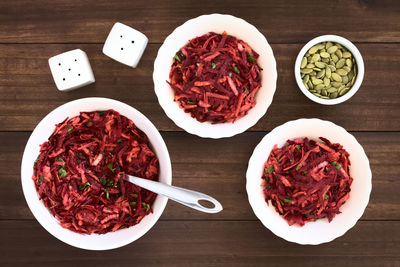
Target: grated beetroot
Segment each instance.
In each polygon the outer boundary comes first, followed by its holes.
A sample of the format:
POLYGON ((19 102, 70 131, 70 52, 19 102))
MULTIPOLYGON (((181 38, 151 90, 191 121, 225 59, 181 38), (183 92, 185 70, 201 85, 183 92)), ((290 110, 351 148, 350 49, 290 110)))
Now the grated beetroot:
POLYGON ((34 165, 34 174, 32 178, 40 198, 49 210, 59 221, 61 226, 78 233, 87 234, 97 233, 102 234, 131 226, 140 222, 144 216, 152 212, 151 206, 157 195, 123 180, 124 174, 129 174, 152 180, 158 180, 158 160, 151 148, 147 137, 132 121, 113 110, 98 112, 81 112, 79 116, 67 119, 57 125, 55 130, 46 142, 41 145, 40 154, 34 165))
POLYGON ((262 186, 267 204, 271 201, 277 212, 287 220, 289 225, 297 224, 302 226, 307 222, 316 220, 322 218, 327 218, 330 223, 335 216, 340 213, 340 207, 348 200, 350 189, 353 179, 349 174, 349 166, 350 164, 349 155, 339 143, 332 144, 327 138, 319 137, 323 142, 310 140, 307 138, 301 138, 290 140, 281 148, 274 146, 265 165, 264 171, 262 176, 263 182, 262 186))
POLYGON ((167 82, 175 92, 174 100, 180 103, 182 109, 201 122, 209 121, 213 123, 234 122, 238 119, 246 115, 250 109, 256 106, 255 95, 261 86, 261 68, 257 65, 258 54, 250 48, 248 44, 241 40, 229 35, 225 32, 222 35, 212 32, 193 39, 176 53, 169 75, 170 81, 167 82))

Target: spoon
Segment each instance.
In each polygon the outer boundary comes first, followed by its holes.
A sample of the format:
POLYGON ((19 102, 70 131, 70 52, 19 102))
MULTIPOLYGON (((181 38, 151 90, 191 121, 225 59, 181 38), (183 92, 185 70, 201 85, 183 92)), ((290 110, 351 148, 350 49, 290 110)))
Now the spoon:
POLYGON ((207 213, 217 213, 223 210, 222 205, 215 199, 205 194, 191 190, 186 189, 165 184, 158 182, 145 179, 130 175, 126 175, 125 180, 153 192, 164 196, 179 203, 194 209, 207 213), (209 208, 204 206, 199 203, 200 200, 204 200, 212 203, 214 206, 213 208, 209 208))

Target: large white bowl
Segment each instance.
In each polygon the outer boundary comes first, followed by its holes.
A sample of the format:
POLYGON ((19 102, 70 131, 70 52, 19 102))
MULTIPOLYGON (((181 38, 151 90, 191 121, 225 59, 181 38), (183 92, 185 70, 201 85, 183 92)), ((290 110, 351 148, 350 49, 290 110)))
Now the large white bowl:
POLYGON ((21 181, 24 194, 29 207, 35 217, 38 221, 47 231, 60 240, 70 245, 80 248, 91 250, 104 250, 116 248, 129 244, 142 236, 154 225, 161 215, 167 203, 167 198, 158 195, 152 207, 154 212, 144 217, 140 223, 131 227, 100 235, 98 234, 85 235, 76 233, 62 227, 40 200, 32 178, 34 161, 39 156, 39 145, 46 141, 54 130, 56 124, 63 121, 66 117, 70 118, 77 115, 83 111, 92 111, 113 109, 130 119, 147 135, 156 154, 160 165, 159 181, 167 184, 171 184, 172 177, 170 157, 166 146, 161 136, 155 126, 141 113, 132 107, 119 101, 105 98, 85 98, 69 102, 57 108, 47 115, 35 128, 28 141, 24 151, 21 168, 21 181))
POLYGON ((203 15, 193 19, 189 20, 174 30, 165 40, 159 51, 154 63, 153 79, 156 93, 159 102, 168 117, 178 126, 188 132, 202 137, 213 138, 218 138, 229 137, 243 132, 257 123, 257 122, 266 112, 272 101, 276 86, 277 75, 275 59, 271 48, 263 34, 258 31, 255 27, 244 20, 230 15, 213 14, 209 15, 203 15), (169 78, 169 74, 174 56, 189 40, 210 32, 222 33, 224 31, 248 43, 252 49, 259 54, 258 63, 262 69, 262 85, 256 95, 257 104, 251 109, 247 115, 233 123, 227 122, 228 123, 213 124, 206 122, 202 123, 191 117, 190 114, 184 112, 174 100, 174 92, 166 82, 169 78))
POLYGON ((371 183, 371 172, 368 159, 362 147, 357 141, 354 136, 349 133, 343 128, 331 122, 317 119, 301 119, 288 122, 276 128, 264 137, 261 142, 257 145, 249 161, 247 173, 247 182, 246 187, 249 201, 254 212, 263 224, 275 234, 285 240, 301 244, 308 244, 315 245, 331 241, 341 236, 347 231, 354 226, 363 213, 368 203, 372 186, 371 183), (334 143, 340 143, 349 152, 351 164, 350 169, 350 174, 354 179, 351 188, 350 197, 340 209, 341 213, 335 216, 335 218, 329 223, 327 219, 323 219, 307 223, 302 227, 294 225, 290 227, 286 220, 282 218, 271 204, 267 205, 261 185, 264 166, 274 145, 281 147, 285 144, 288 139, 293 139, 298 137, 305 137, 316 140, 320 137, 324 137, 334 143))

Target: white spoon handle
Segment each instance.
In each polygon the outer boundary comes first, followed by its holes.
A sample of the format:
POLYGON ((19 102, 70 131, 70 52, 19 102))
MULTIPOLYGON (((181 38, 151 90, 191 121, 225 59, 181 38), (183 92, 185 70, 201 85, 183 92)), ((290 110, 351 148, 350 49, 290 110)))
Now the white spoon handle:
POLYGON ((164 196, 170 199, 189 207, 203 212, 210 213, 216 213, 221 212, 223 208, 221 204, 215 199, 205 194, 198 192, 178 187, 167 185, 162 183, 149 180, 129 175, 126 175, 128 181, 141 187, 153 192, 164 196), (208 208, 203 206, 198 202, 202 200, 208 201, 214 204, 214 208, 208 208))

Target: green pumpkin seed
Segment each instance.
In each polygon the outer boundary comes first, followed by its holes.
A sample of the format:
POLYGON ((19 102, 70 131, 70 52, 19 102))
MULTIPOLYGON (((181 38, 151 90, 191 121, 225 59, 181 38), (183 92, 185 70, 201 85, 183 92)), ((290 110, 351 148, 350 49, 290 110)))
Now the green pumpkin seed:
POLYGON ((326 42, 325 47, 325 49, 328 49, 329 48, 333 45, 332 42, 328 42, 330 41, 326 42))
POLYGON ((339 59, 334 53, 331 57, 333 62, 335 63, 338 62, 339 59))
POLYGON ((308 87, 311 89, 315 88, 314 87, 310 79, 307 83, 308 87))
POLYGON ((314 88, 316 90, 321 90, 325 88, 325 86, 322 82, 321 84, 317 84, 314 88))
POLYGON ((306 57, 302 57, 304 58, 302 59, 300 68, 304 68, 307 64, 307 58, 306 57))
POLYGON ((336 64, 336 68, 339 69, 343 67, 345 65, 346 61, 346 60, 342 58, 343 59, 338 60, 336 64))
POLYGON ((325 63, 329 63, 330 62, 329 58, 324 58, 320 60, 325 63))
POLYGON ((319 72, 322 70, 319 68, 314 67, 313 70, 319 72))
POLYGON ((306 65, 306 68, 310 68, 311 69, 315 67, 315 65, 311 63, 310 63, 306 65))
POLYGON ((324 99, 328 99, 330 98, 326 96, 322 96, 320 98, 324 99))
POLYGON ((315 62, 320 60, 320 54, 314 54, 312 57, 312 62, 315 62))
POLYGON ((338 48, 335 44, 334 46, 332 46, 327 49, 327 53, 332 54, 336 52, 338 48))
POLYGON ((335 66, 331 64, 332 65, 328 65, 328 66, 331 70, 332 72, 336 71, 336 67, 335 66))
POLYGON ((345 85, 346 84, 349 82, 348 76, 342 76, 342 81, 345 85))
POLYGON ((352 71, 351 70, 348 66, 343 66, 342 69, 348 72, 352 71))
POLYGON ((328 86, 330 86, 330 79, 327 77, 325 77, 323 81, 324 81, 324 85, 327 87, 328 86))
POLYGON ((342 58, 342 51, 340 50, 338 50, 334 53, 337 55, 339 59, 342 58))
POLYGON ((325 74, 327 78, 331 78, 331 69, 328 65, 325 69, 326 73, 325 71, 325 74))
POLYGON ((340 82, 332 82, 330 83, 333 87, 338 88, 343 84, 340 82))
POLYGON ((322 69, 323 68, 325 68, 326 64, 322 62, 315 62, 315 66, 322 69))
POLYGON ((330 93, 329 98, 333 99, 336 98, 337 98, 338 94, 339 93, 335 92, 331 94, 330 93))
POLYGON ((343 69, 337 69, 336 73, 342 76, 344 76, 348 74, 348 72, 343 69))
POLYGON ((332 79, 338 82, 342 82, 342 79, 340 75, 336 73, 332 73, 332 79))
POLYGON ((330 54, 326 52, 321 52, 319 55, 323 58, 329 58, 330 56, 330 54))
POLYGON ((312 69, 304 68, 305 69, 301 69, 300 72, 306 74, 308 74, 312 72, 312 69))
POLYGON ((315 86, 316 85, 323 83, 323 80, 319 79, 316 79, 312 80, 312 82, 315 86))
POLYGON ((323 78, 325 75, 325 69, 322 70, 317 73, 317 78, 323 78))
POLYGON ((314 93, 312 94, 321 98, 322 96, 321 95, 317 93, 314 93))
POLYGON ((325 45, 322 43, 317 46, 318 48, 318 50, 322 50, 325 49, 325 45))
POLYGON ((345 64, 346 62, 346 65, 350 68, 352 68, 353 64, 351 60, 352 59, 346 59, 345 64))
POLYGON ((308 52, 310 54, 315 54, 318 50, 318 46, 317 45, 312 47, 311 47, 308 52))
POLYGON ((339 92, 339 96, 341 96, 348 92, 349 90, 349 88, 345 88, 343 89, 339 92))
POLYGON ((350 52, 346 51, 344 52, 343 53, 343 58, 351 58, 351 56, 352 56, 350 52))
POLYGON ((328 93, 333 93, 338 91, 338 89, 333 87, 329 88, 327 90, 328 93))

